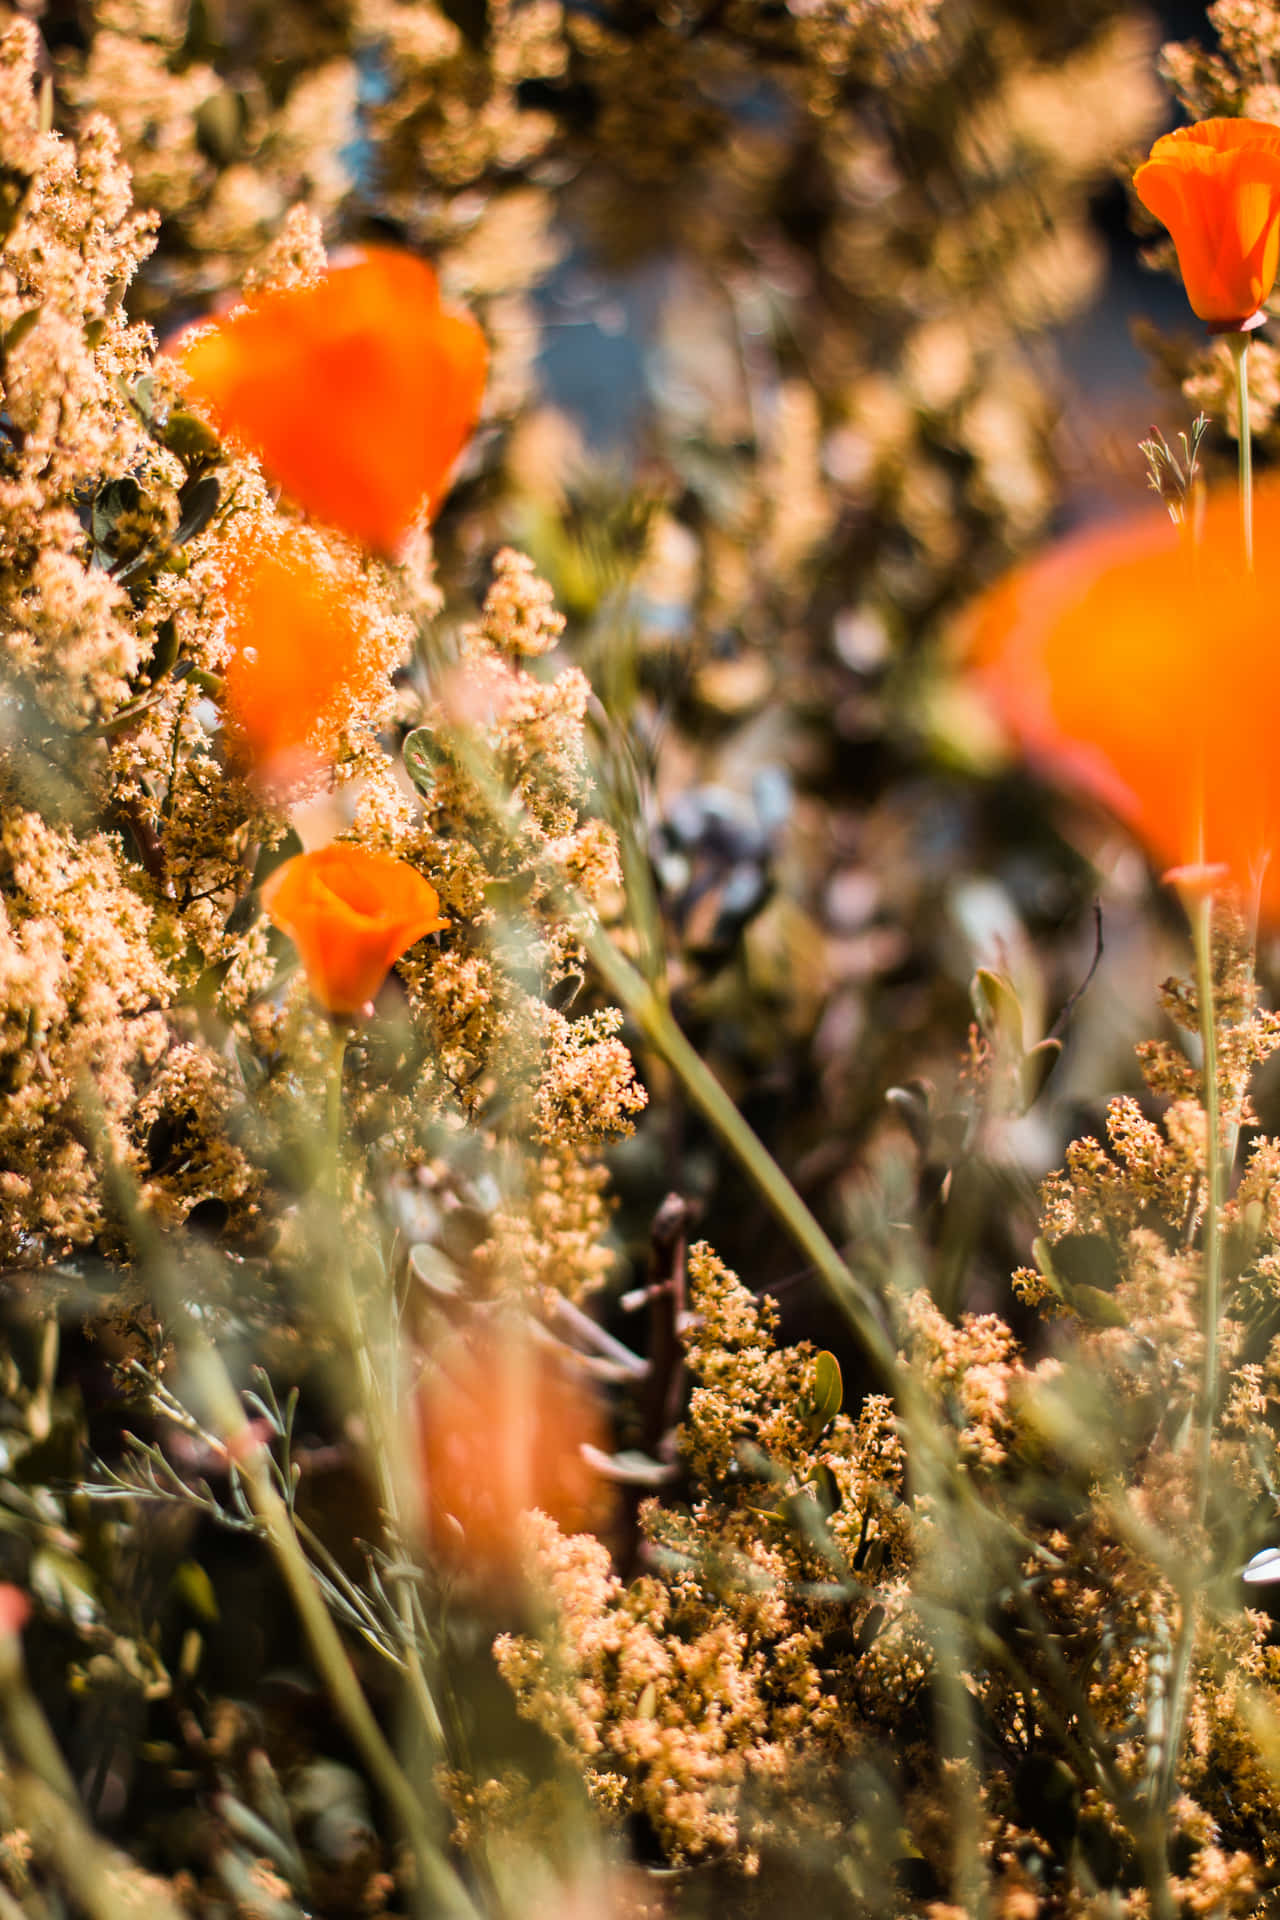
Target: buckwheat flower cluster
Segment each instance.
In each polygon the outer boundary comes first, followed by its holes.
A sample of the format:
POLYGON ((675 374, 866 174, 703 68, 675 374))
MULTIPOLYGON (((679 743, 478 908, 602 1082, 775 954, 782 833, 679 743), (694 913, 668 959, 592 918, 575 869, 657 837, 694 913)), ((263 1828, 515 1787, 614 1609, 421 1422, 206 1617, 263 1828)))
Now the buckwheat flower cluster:
POLYGON ((162 1007, 170 996, 170 978, 148 943, 150 912, 120 872, 113 844, 103 835, 75 836, 13 806, 0 788, 0 1119, 0 1259, 28 1266, 91 1241, 106 1222, 99 1174, 105 1152, 130 1161, 133 1104, 169 1043, 162 1007))
POLYGON ((0 462, 0 595, 24 603, 23 619, 6 621, 2 652, 26 692, 60 725, 75 725, 125 701, 142 652, 121 588, 104 575, 86 571, 78 501, 105 478, 135 469, 145 476, 158 468, 147 435, 117 390, 144 371, 149 342, 146 330, 128 323, 119 296, 151 242, 150 221, 133 211, 116 135, 105 119, 90 120, 77 148, 40 129, 34 87, 35 31, 20 21, 0 37, 0 161, 8 184, 0 218, 0 327, 7 335, 1 379, 7 424, 0 462))
POLYGON ((232 1063, 202 1043, 197 1022, 189 1016, 171 1016, 169 1041, 130 1116, 132 1159, 150 1215, 163 1227, 177 1227, 204 1202, 216 1209, 221 1229, 234 1236, 253 1231, 265 1184, 262 1171, 233 1139, 242 1093, 232 1063))
POLYGON ((902 1452, 886 1402, 870 1399, 856 1423, 842 1415, 816 1423, 805 1399, 814 1379, 813 1349, 775 1347, 771 1303, 755 1301, 704 1245, 690 1250, 692 1319, 687 1358, 696 1382, 679 1444, 693 1481, 687 1509, 648 1503, 642 1521, 656 1571, 625 1582, 611 1570, 606 1548, 588 1537, 567 1538, 542 1515, 529 1517, 529 1563, 552 1608, 552 1630, 542 1641, 503 1636, 495 1652, 522 1711, 579 1758, 590 1792, 606 1813, 646 1817, 673 1862, 729 1856, 750 1871, 755 1849, 782 1823, 799 1821, 818 1835, 835 1815, 819 1784, 833 1764, 874 1749, 880 1728, 917 1698, 928 1680, 929 1655, 902 1577, 911 1560, 911 1524, 901 1501, 902 1452), (833 1565, 816 1551, 792 1505, 811 1500, 828 1528, 837 1558, 875 1541, 874 1593, 845 1603, 817 1597, 833 1565), (839 1506, 818 1505, 821 1474, 839 1487, 839 1506))
MULTIPOLYGON (((997 1315, 963 1315, 958 1326, 941 1313, 925 1291, 910 1295, 905 1311, 910 1359, 937 1395, 946 1397, 952 1406, 958 1446, 963 1458, 985 1468, 997 1468, 1006 1460, 1015 1419, 1014 1399, 1028 1378, 1012 1331, 997 1315)), ((1044 1362, 1045 1377, 1052 1377, 1057 1371, 1056 1361, 1044 1362)))

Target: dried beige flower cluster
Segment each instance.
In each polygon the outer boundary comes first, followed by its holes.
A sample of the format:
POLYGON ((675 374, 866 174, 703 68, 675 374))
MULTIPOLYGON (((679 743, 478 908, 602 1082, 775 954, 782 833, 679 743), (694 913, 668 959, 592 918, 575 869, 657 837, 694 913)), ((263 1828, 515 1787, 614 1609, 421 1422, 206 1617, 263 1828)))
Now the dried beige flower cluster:
POLYGON ((857 1419, 815 1412, 814 1350, 775 1347, 772 1303, 756 1301, 703 1245, 689 1254, 693 1320, 687 1359, 695 1384, 680 1444, 693 1489, 687 1509, 648 1502, 643 1515, 647 1559, 655 1569, 627 1585, 611 1571, 608 1550, 590 1537, 567 1539, 543 1516, 529 1523, 530 1560, 554 1610, 549 1636, 498 1641, 498 1662, 525 1713, 577 1755, 597 1804, 611 1813, 642 1816, 665 1856, 676 1861, 726 1857, 748 1866, 757 1849, 802 1822, 816 1839, 839 1825, 828 1791, 833 1774, 875 1748, 926 1693, 930 1654, 906 1587, 914 1525, 903 1499, 903 1455, 888 1402, 869 1398, 857 1419))

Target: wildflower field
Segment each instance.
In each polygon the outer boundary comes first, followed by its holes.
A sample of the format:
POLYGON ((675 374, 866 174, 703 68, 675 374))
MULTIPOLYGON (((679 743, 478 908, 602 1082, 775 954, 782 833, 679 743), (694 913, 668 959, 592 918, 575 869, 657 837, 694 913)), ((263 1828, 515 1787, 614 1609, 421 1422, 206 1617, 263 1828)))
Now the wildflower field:
POLYGON ((0 1920, 1258 1920, 1280 1913, 1280 338, 1280 0, 1219 0, 1158 19, 1107 0, 0 0, 0 1920))

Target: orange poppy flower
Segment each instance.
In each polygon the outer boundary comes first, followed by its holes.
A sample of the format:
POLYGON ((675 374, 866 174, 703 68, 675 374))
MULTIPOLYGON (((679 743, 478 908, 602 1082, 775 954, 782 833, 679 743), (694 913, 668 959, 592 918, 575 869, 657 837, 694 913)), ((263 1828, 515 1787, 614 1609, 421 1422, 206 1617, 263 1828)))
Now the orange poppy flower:
POLYGON ((435 274, 425 262, 392 248, 368 248, 350 262, 332 267, 318 282, 271 292, 223 320, 193 329, 178 346, 178 357, 190 379, 193 398, 206 404, 219 426, 256 452, 266 470, 304 510, 382 553, 392 552, 424 504, 435 506, 478 417, 487 369, 487 346, 479 326, 467 314, 442 308, 435 274))
POLYGON ((312 995, 329 1013, 356 1015, 376 995, 392 965, 423 936, 446 926, 435 889, 411 866, 386 854, 341 842, 289 859, 273 872, 262 889, 262 901, 273 923, 290 937, 302 958, 312 995))
POLYGON ((420 1440, 431 1536, 435 1552, 489 1585, 508 1585, 518 1576, 521 1514, 535 1508, 549 1514, 567 1532, 578 1532, 608 1520, 611 1490, 583 1459, 583 1445, 604 1449, 608 1444, 604 1420, 586 1387, 566 1374, 522 1331, 490 1328, 467 1338, 459 1335, 436 1353, 419 1401, 420 1440))
POLYGON ((1173 238, 1186 293, 1194 312, 1215 331, 1239 331, 1253 319, 1272 290, 1280 260, 1280 127, 1248 119, 1215 118, 1180 129, 1157 140, 1147 161, 1135 171, 1134 186, 1139 199, 1165 226, 1173 238))
POLYGON ((231 650, 225 671, 225 703, 232 748, 270 786, 285 786, 322 760, 340 726, 357 711, 372 709, 386 692, 388 662, 379 656, 373 639, 358 615, 359 584, 340 570, 320 536, 305 528, 268 529, 251 523, 229 537, 225 550, 223 595, 231 650))
POLYGON ((1280 708, 1280 649, 1276 643, 1275 608, 1280 598, 1280 479, 1268 478, 1255 489, 1256 571, 1244 567, 1237 494, 1229 489, 1207 500, 1198 539, 1194 541, 1159 508, 1112 527, 1086 530, 1005 580, 980 601, 968 622, 974 662, 993 703, 1023 747, 1049 771, 1103 800, 1129 824, 1163 867, 1221 865, 1232 885, 1247 893, 1259 885, 1265 912, 1280 915, 1280 807, 1280 759, 1274 719, 1280 708))

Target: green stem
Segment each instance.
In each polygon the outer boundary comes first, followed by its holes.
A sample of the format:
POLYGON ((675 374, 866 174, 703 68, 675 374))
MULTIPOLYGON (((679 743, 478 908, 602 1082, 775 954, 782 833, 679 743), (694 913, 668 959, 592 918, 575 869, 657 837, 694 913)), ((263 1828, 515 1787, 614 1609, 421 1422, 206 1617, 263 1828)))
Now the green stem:
MULTIPOLYGON (((384 1394, 341 1222, 343 1198, 342 1161, 343 1072, 349 1029, 337 1019, 332 1024, 326 1086, 326 1122, 331 1194, 335 1213, 336 1292, 344 1334, 355 1357, 361 1404, 385 1524, 398 1549, 410 1548, 421 1528, 405 1529, 401 1491, 409 1483, 398 1424, 388 1417, 384 1394)), ((405 1582, 398 1582, 397 1608, 404 1631, 405 1673, 426 1739, 430 1764, 443 1752, 445 1740, 442 1720, 424 1664, 422 1650, 427 1634, 419 1597, 405 1582)))
POLYGON ((603 981, 682 1082, 687 1093, 737 1158, 781 1223, 812 1264, 833 1297, 849 1316, 868 1354, 891 1389, 900 1390, 903 1385, 895 1343, 883 1325, 874 1297, 861 1285, 804 1201, 682 1032, 664 1001, 620 952, 604 930, 590 920, 579 936, 603 981))
MULTIPOLYGON (((1196 1538, 1202 1541, 1208 1512, 1218 1389, 1218 1335, 1222 1266, 1221 1219, 1225 1188, 1221 1127, 1212 944, 1213 896, 1207 892, 1195 904, 1192 920, 1203 1078, 1206 1137, 1206 1198, 1203 1225, 1202 1366, 1195 1487, 1194 1526, 1196 1538)), ((1190 1678, 1199 1601, 1198 1580, 1193 1576, 1183 1583, 1180 1596, 1182 1617, 1173 1661, 1167 1753, 1163 1779, 1163 1803, 1167 1807, 1174 1793, 1190 1690, 1190 1678)))
POLYGON ((1225 1193, 1221 1130, 1216 1023, 1212 951, 1212 896, 1208 894, 1197 905, 1194 926, 1195 954, 1200 1033, 1202 1046, 1206 1132, 1207 1192, 1204 1226, 1204 1287, 1202 1308, 1204 1351, 1201 1397, 1201 1423, 1196 1502, 1197 1526, 1203 1527, 1208 1508, 1213 1435, 1217 1408, 1218 1342, 1222 1260, 1221 1214, 1225 1193))
POLYGON ((1243 534, 1246 566, 1252 572, 1254 565, 1251 433, 1247 361, 1250 335, 1242 332, 1229 335, 1236 371, 1238 416, 1239 480, 1243 534))
POLYGON ((326 1071, 326 1142, 329 1164, 329 1184, 335 1205, 341 1205, 340 1183, 343 1100, 343 1075, 349 1028, 341 1017, 333 1017, 329 1031, 329 1054, 326 1071))

